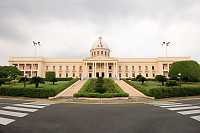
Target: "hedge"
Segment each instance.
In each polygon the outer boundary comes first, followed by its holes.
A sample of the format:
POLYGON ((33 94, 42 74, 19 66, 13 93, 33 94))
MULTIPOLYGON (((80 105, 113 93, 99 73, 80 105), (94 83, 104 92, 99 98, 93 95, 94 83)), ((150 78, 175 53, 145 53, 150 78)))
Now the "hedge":
POLYGON ((5 96, 19 96, 35 98, 46 98, 55 96, 59 93, 73 84, 77 81, 79 80, 79 78, 75 78, 77 79, 74 79, 68 82, 64 85, 60 87, 52 89, 51 87, 51 89, 37 88, 25 88, 19 87, 21 88, 4 87, 0 87, 0 95, 5 96))
POLYGON ((73 96, 76 98, 80 97, 95 98, 106 98, 121 97, 127 97, 130 95, 127 93, 102 93, 104 94, 96 93, 75 93, 73 96))
POLYGON ((132 82, 125 79, 122 79, 123 81, 127 83, 133 87, 147 96, 150 96, 149 92, 146 90, 137 85, 132 82))
POLYGON ((150 89, 149 94, 150 92, 150 96, 155 97, 157 99, 163 98, 178 97, 193 96, 195 96, 200 95, 200 89, 199 85, 198 87, 179 87, 175 86, 177 87, 173 86, 175 87, 162 87, 150 89))
POLYGON ((103 86, 104 88, 108 88, 108 90, 104 93, 102 94, 98 93, 95 91, 96 83, 97 80, 95 79, 90 79, 86 81, 86 82, 81 88, 78 92, 79 93, 75 93, 73 96, 77 98, 79 97, 98 98, 104 98, 121 97, 128 97, 129 95, 129 94, 124 92, 112 79, 105 79, 104 77, 103 81, 104 79, 103 86))

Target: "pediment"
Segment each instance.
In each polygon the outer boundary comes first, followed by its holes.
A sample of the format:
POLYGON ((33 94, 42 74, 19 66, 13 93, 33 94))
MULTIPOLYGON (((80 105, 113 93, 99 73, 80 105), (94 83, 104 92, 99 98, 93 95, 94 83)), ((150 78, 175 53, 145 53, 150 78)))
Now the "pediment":
POLYGON ((105 56, 104 55, 98 56, 100 55, 96 56, 90 57, 83 59, 83 61, 98 61, 100 60, 105 61, 117 61, 117 58, 105 56))

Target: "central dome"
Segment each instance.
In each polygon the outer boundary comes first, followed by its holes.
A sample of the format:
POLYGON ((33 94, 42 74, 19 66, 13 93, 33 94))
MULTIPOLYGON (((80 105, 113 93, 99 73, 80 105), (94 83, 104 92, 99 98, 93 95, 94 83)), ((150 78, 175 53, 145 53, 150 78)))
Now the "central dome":
POLYGON ((109 48, 106 42, 102 41, 102 37, 99 37, 99 40, 95 42, 94 43, 91 49, 92 51, 92 49, 101 48, 109 49, 109 48), (101 46, 102 43, 102 48, 101 46), (100 43, 101 41, 101 45, 100 43))
POLYGON ((100 36, 98 41, 94 42, 94 43, 90 51, 92 57, 93 56, 103 55, 106 56, 110 56, 110 50, 106 42, 102 41, 102 37, 100 36))

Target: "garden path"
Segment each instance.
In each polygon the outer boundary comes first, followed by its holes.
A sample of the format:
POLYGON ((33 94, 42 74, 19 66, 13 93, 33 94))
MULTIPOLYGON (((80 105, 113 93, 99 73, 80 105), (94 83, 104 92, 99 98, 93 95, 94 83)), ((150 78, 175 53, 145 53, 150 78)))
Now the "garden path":
POLYGON ((78 92, 87 80, 80 80, 78 81, 69 87, 67 88, 63 91, 54 97, 54 98, 63 97, 67 97, 71 96, 69 97, 73 96, 74 93, 78 93, 78 92))
POLYGON ((142 93, 131 86, 122 80, 115 80, 115 84, 116 83, 120 86, 123 91, 129 93, 129 96, 134 97, 148 97, 142 93))

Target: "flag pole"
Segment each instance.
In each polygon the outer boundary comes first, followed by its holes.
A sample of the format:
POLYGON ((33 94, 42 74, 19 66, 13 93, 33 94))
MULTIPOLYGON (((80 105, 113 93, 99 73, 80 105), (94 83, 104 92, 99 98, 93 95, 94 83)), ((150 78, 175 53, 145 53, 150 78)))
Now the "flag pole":
POLYGON ((100 75, 98 76, 102 77, 101 70, 101 49, 102 45, 101 40, 102 38, 101 37, 99 38, 100 42, 100 75))

